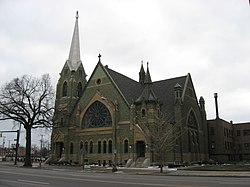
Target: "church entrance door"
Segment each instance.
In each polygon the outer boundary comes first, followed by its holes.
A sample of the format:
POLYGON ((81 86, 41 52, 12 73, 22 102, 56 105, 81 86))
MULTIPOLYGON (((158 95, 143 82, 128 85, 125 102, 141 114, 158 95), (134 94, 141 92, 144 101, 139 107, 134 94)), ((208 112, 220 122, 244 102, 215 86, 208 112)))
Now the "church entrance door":
POLYGON ((56 142, 56 156, 57 158, 61 158, 64 150, 64 146, 63 142, 56 142))
POLYGON ((137 157, 145 157, 145 142, 143 141, 137 141, 136 146, 137 157))

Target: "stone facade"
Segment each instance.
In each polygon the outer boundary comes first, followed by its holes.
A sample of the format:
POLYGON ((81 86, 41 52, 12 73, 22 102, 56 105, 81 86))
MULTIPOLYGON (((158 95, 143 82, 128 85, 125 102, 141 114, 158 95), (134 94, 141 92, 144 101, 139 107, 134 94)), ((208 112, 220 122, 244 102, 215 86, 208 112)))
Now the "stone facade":
POLYGON ((142 62, 139 74, 139 80, 135 81, 122 74, 117 72, 102 64, 100 54, 99 60, 96 66, 88 80, 86 80, 86 75, 80 59, 80 52, 78 30, 78 14, 76 20, 69 58, 65 63, 60 75, 57 86, 55 106, 54 125, 51 139, 52 141, 52 147, 53 159, 63 159, 67 161, 82 164, 82 162, 104 164, 125 164, 132 166, 144 166, 154 162, 158 162, 157 158, 151 148, 152 142, 150 138, 150 132, 145 129, 145 125, 152 125, 157 122, 155 116, 163 113, 171 117, 168 121, 168 124, 178 124, 181 134, 164 157, 164 162, 187 162, 208 160, 208 137, 205 107, 205 103, 202 97, 198 101, 190 73, 184 76, 153 82, 151 79, 148 64, 145 72, 142 62))

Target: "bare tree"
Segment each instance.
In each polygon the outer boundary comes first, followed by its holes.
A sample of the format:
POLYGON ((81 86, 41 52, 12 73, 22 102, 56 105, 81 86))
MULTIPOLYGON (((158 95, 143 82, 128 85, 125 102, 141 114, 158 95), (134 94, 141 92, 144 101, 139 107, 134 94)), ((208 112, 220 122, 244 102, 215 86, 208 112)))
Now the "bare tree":
POLYGON ((181 135, 186 132, 185 131, 185 130, 181 128, 181 123, 179 122, 171 122, 174 115, 168 115, 160 114, 158 117, 158 115, 154 117, 155 119, 153 123, 147 124, 149 125, 142 127, 146 130, 148 137, 147 137, 150 143, 150 147, 149 148, 152 152, 156 158, 156 159, 159 163, 161 174, 163 171, 163 167, 165 160, 166 155, 170 152, 174 150, 178 139, 180 139, 181 135))
POLYGON ((31 129, 34 128, 51 127, 54 110, 53 106, 54 98, 54 91, 51 85, 50 77, 47 73, 40 78, 35 78, 31 76, 25 75, 20 78, 16 78, 11 81, 3 86, 0 91, 0 120, 12 120, 22 125, 26 131, 26 156, 24 166, 28 167, 32 166, 31 161, 31 129))

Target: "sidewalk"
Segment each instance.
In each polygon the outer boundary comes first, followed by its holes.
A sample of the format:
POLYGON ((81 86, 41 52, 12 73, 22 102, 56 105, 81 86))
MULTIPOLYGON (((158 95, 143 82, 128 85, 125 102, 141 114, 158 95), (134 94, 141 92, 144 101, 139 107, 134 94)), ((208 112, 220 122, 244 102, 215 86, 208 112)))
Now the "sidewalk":
MULTIPOLYGON (((132 168, 118 167, 118 171, 113 174, 127 174, 148 175, 156 175, 177 176, 187 176, 208 177, 210 176, 215 177, 249 177, 250 179, 250 172, 244 171, 196 171, 181 169, 172 169, 164 168, 164 169, 163 173, 160 173, 160 169, 155 167, 149 168, 132 168)), ((110 167, 85 167, 84 171, 83 171, 81 166, 68 166, 49 165, 42 163, 40 168, 39 163, 33 163, 33 168, 41 169, 60 170, 75 171, 92 173, 90 172, 99 173, 112 173, 112 168, 110 167)), ((13 162, 0 162, 0 166, 3 165, 16 167, 20 167, 23 166, 23 163, 17 162, 19 163, 15 166, 13 162)))

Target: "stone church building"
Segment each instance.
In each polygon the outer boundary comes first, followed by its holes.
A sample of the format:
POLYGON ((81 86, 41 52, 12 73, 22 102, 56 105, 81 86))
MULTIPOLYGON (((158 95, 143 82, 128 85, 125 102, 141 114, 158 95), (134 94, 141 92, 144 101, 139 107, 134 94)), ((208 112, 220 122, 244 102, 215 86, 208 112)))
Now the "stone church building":
POLYGON ((168 116, 167 124, 175 125, 179 125, 178 130, 183 132, 175 141, 164 157, 164 162, 187 162, 208 160, 208 149, 207 124, 204 99, 202 97, 198 100, 190 74, 178 77, 157 81, 152 81, 148 63, 146 66, 142 63, 138 63, 138 80, 134 80, 110 68, 101 61, 101 54, 98 57, 96 66, 88 80, 84 68, 88 63, 82 63, 80 56, 80 47, 78 21, 79 19, 77 13, 69 55, 63 67, 57 84, 53 130, 51 139, 52 143, 52 157, 56 160, 62 159, 69 162, 82 164, 83 162, 88 163, 105 164, 119 164, 128 165, 156 163, 158 162, 152 147, 152 140, 146 126, 154 125, 161 114, 168 116))

